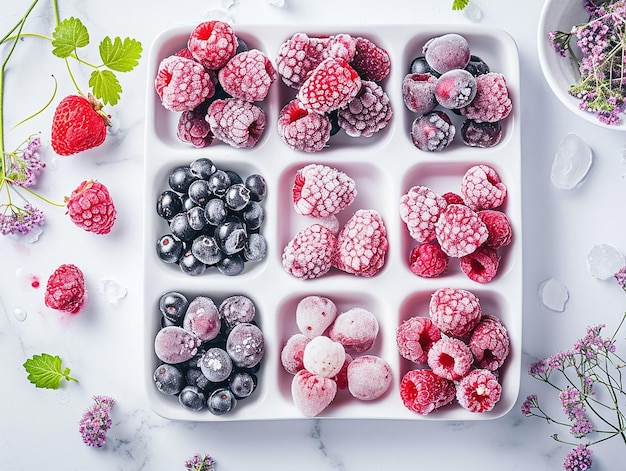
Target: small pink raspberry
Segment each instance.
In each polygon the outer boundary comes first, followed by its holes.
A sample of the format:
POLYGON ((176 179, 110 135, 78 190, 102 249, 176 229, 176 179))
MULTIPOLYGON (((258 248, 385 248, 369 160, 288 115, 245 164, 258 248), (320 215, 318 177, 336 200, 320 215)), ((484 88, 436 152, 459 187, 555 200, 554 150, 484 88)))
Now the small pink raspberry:
POLYGON ((323 149, 330 138, 332 127, 330 120, 326 114, 313 113, 306 110, 298 100, 294 99, 282 108, 279 114, 278 121, 278 133, 281 139, 292 149, 305 152, 317 152, 323 149))
POLYGON ((96 234, 108 234, 111 230, 114 224, 117 212, 112 199, 106 186, 99 182, 92 180, 84 181, 66 198, 68 213, 74 224, 88 232, 92 232, 96 234))
POLYGON ((493 72, 476 76, 476 94, 471 103, 460 109, 461 114, 477 122, 494 122, 499 121, 507 117, 510 113, 512 109, 512 103, 508 91, 504 75, 493 72))
POLYGON ((428 352, 434 343, 438 341, 441 337, 441 332, 433 323, 431 319, 427 317, 417 316, 404 320, 396 330, 396 342, 399 354, 404 358, 412 362, 419 364, 426 364, 428 357, 428 352))
POLYGON ((451 257, 462 257, 473 252, 487 240, 488 236, 488 231, 486 226, 477 215, 475 211, 464 205, 452 204, 447 206, 435 224, 435 231, 436 237, 443 251, 451 257))
POLYGON ((337 237, 327 228, 318 224, 314 224, 297 233, 295 237, 290 241, 284 249, 282 257, 282 264, 285 270, 296 278, 303 279, 313 279, 325 275, 332 267, 332 261, 336 251, 337 245, 337 237))
POLYGON ((356 39, 350 35, 345 33, 341 33, 329 37, 322 52, 323 59, 331 58, 342 59, 350 63, 353 59, 356 53, 356 39))
POLYGON ((161 61, 155 80, 155 88, 163 106, 170 111, 179 112, 194 109, 207 98, 213 96, 215 89, 209 75, 201 65, 192 60, 177 56, 169 56, 161 61))
POLYGON ((214 141, 214 136, 210 129, 210 124, 205 120, 206 112, 206 107, 199 107, 192 110, 182 112, 179 118, 177 128, 177 137, 182 141, 190 144, 197 148, 203 148, 208 146, 214 141))
POLYGON ((232 146, 238 148, 251 148, 255 146, 262 135, 265 128, 266 119, 263 109, 247 101, 236 98, 227 98, 213 101, 208 109, 206 118, 215 137, 232 146))
POLYGON ((460 268, 466 275, 470 279, 476 282, 483 284, 490 282, 497 274, 500 260, 500 256, 494 248, 485 246, 481 246, 472 253, 464 256, 460 258, 460 268))
POLYGON ((235 55, 238 45, 236 36, 232 28, 228 23, 217 20, 211 20, 198 24, 192 31, 188 40, 187 46, 194 58, 201 64, 208 69, 216 70, 221 68, 235 55))
POLYGON ((387 126, 393 115, 389 97, 380 85, 372 81, 362 80, 361 88, 355 98, 345 105, 338 109, 338 123, 340 127, 346 131, 346 134, 352 137, 369 137, 387 126))
POLYGON ((476 165, 467 170, 462 179, 461 186, 461 194, 466 205, 473 210, 478 211, 488 209, 495 209, 501 206, 505 201, 507 194, 507 187, 501 180, 498 174, 493 168, 486 165, 476 165))
POLYGON ((404 405, 410 410, 425 416, 437 409, 451 403, 455 397, 455 386, 453 382, 444 378, 438 376, 430 370, 426 369, 410 370, 404 375, 400 383, 400 395, 404 405))
POLYGON ((86 298, 86 291, 84 277, 82 272, 79 268, 72 264, 63 264, 56 269, 48 279, 44 299, 45 305, 52 309, 69 313, 74 314, 78 313, 83 306, 86 298))
POLYGON ((472 333, 469 342, 469 346, 475 358, 476 365, 480 368, 487 369, 491 371, 495 371, 503 365, 510 352, 510 340, 508 332, 503 323, 496 317, 492 315, 484 315, 481 320, 472 333))
POLYGON ((497 248, 505 246, 511 243, 513 234, 510 220, 503 211, 495 210, 483 210, 477 212, 478 217, 486 224, 489 234, 489 236, 485 243, 487 247, 497 248))
POLYGON ((234 97, 253 102, 264 100, 268 93, 272 84, 276 78, 276 72, 273 65, 267 56, 259 50, 251 49, 236 55, 229 60, 224 67, 219 70, 218 77, 220 83, 225 92, 234 97))
POLYGON ((485 369, 478 369, 471 372, 459 381, 456 390, 456 394, 457 400, 462 407, 470 411, 479 413, 491 411, 500 398, 502 389, 495 374, 485 369))
POLYGON ((357 71, 363 80, 367 80, 376 82, 380 82, 389 75, 391 66, 390 58, 387 51, 370 40, 362 37, 357 37, 355 40, 356 52, 351 62, 352 67, 357 71))
POLYGON ((276 64, 276 70, 285 84, 293 88, 298 89, 304 82, 315 68, 323 59, 323 52, 330 38, 311 38, 304 33, 295 33, 291 38, 282 43, 279 49, 276 64))
POLYGON ((309 164, 296 172, 292 191, 294 206, 298 214, 319 218, 325 218, 336 214, 351 204, 354 200, 357 194, 356 186, 354 180, 345 173, 322 164, 309 164))
POLYGON ((374 276, 384 266, 385 256, 389 247, 386 228, 380 215, 375 210, 357 210, 337 236, 337 249, 334 261, 334 266, 343 271, 360 276, 367 277, 374 276))
POLYGON ((412 73, 405 76, 401 85, 403 101, 407 109, 420 115, 430 112, 437 106, 437 101, 435 95, 435 88, 437 81, 436 77, 428 73, 412 73))
POLYGON ((449 380, 457 380, 469 373, 474 359, 469 346, 459 339, 455 338, 442 338, 433 344, 428 353, 428 365, 435 374, 449 380))
POLYGON ((478 297, 473 293, 467 290, 452 288, 440 288, 432 294, 429 304, 429 313, 433 322, 445 335, 459 338, 464 336, 471 332, 481 319, 482 313, 482 309, 478 297))
POLYGON ((411 251, 409 258, 409 267, 412 272, 420 277, 429 278, 434 278, 439 276, 444 272, 448 265, 449 261, 449 257, 441 248, 437 242, 429 242, 416 245, 411 251))
POLYGON ((399 208, 401 220, 406 223, 410 236, 418 242, 429 242, 435 238, 435 225, 440 216, 447 207, 447 203, 445 199, 428 187, 416 185, 409 189, 407 193, 401 196, 399 208))
POLYGON ((314 112, 323 113, 337 109, 350 102, 357 94, 361 87, 361 80, 357 73, 345 59, 328 58, 321 62, 313 71, 300 88, 297 97, 306 109, 314 112))

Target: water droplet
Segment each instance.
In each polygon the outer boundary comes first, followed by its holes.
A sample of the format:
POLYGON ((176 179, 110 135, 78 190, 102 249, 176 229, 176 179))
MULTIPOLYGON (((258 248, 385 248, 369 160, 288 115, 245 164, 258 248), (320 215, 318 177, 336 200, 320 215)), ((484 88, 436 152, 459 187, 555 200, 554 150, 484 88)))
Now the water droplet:
POLYGON ((471 21, 477 22, 482 19, 482 12, 481 8, 472 2, 470 2, 462 11, 463 16, 467 19, 471 21))
POLYGON ((32 243, 30 244, 37 242, 43 231, 42 227, 36 226, 31 229, 25 236, 24 234, 24 240, 28 243, 32 243))
POLYGON ((579 185, 587 174, 592 164, 592 151, 590 147, 581 137, 574 133, 568 133, 561 139, 556 152, 551 171, 551 182, 554 187, 561 189, 569 190, 579 185))
POLYGON ((551 310, 559 312, 563 312, 569 298, 569 293, 566 287, 558 280, 551 278, 541 283, 539 291, 540 298, 544 306, 551 310))
POLYGON ((594 278, 605 280, 614 276, 626 263, 624 256, 618 249, 608 244, 600 244, 593 247, 587 255, 587 264, 589 272, 594 278))
POLYGON ((16 320, 20 322, 24 322, 25 321, 27 317, 27 313, 24 309, 20 308, 16 308, 14 311, 14 316, 16 320))
POLYGON ((114 280, 108 279, 103 279, 99 281, 99 291, 106 299, 110 304, 117 304, 118 301, 125 297, 127 293, 127 289, 114 280))

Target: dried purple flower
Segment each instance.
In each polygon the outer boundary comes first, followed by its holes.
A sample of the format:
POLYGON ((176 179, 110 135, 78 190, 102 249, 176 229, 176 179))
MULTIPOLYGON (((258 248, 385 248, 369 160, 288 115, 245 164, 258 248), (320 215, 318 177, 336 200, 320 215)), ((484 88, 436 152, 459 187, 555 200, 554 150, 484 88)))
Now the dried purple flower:
POLYGON ((566 471, 583 471, 591 469, 592 463, 591 456, 593 452, 585 445, 579 445, 570 451, 566 456, 563 462, 563 466, 566 471))
POLYGON ((79 423, 79 431, 85 444, 89 446, 94 446, 101 447, 105 445, 107 431, 111 428, 112 422, 109 414, 114 402, 113 398, 106 396, 94 396, 93 399, 95 403, 85 411, 82 418, 79 423))
POLYGON ((187 471, 212 471, 216 468, 214 467, 215 463, 214 460, 208 455, 201 456, 200 454, 196 453, 189 459, 185 461, 185 467, 187 471))

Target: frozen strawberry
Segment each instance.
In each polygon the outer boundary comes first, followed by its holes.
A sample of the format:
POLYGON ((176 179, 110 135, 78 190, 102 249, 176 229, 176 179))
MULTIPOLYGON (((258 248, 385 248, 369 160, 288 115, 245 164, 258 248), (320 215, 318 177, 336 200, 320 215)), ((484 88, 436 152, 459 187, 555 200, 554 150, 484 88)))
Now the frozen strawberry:
POLYGON ((408 371, 403 377, 400 384, 400 395, 404 405, 410 410, 425 416, 437 409, 450 403, 454 400, 456 392, 454 383, 437 375, 430 370, 426 369, 408 371))
POLYGON ((109 117, 102 110, 102 104, 89 94, 89 99, 76 95, 70 95, 61 100, 55 110, 52 122, 51 135, 51 145, 56 153, 63 156, 67 156, 97 147, 105 141, 107 124, 109 126, 109 117))
POLYGON ((313 112, 324 113, 337 109, 350 102, 357 94, 361 88, 361 79, 356 72, 345 59, 328 58, 321 62, 313 71, 305 81, 299 90, 297 97, 305 108, 313 112))
POLYGON ((298 333, 291 336, 284 345, 281 351, 281 363, 283 367, 288 373, 295 374, 300 370, 304 368, 303 359, 305 346, 311 340, 303 334, 298 333))
POLYGON ((247 101, 236 98, 228 98, 213 101, 208 109, 206 118, 215 137, 235 148, 251 148, 255 146, 262 135, 265 128, 266 119, 263 109, 247 101))
POLYGON ((512 239, 512 228, 510 220, 503 211, 495 210, 483 210, 477 212, 478 217, 484 222, 488 229, 489 235, 485 243, 486 246, 494 248, 502 247, 510 244, 512 239))
POLYGON ((282 264, 284 269, 293 276, 300 279, 310 279, 317 278, 324 275, 332 268, 332 264, 337 248, 337 239, 333 233, 327 228, 318 224, 314 224, 297 233, 295 237, 290 241, 284 249, 282 256, 282 264))
POLYGON ((345 130, 346 134, 352 137, 368 137, 385 128, 392 118, 393 114, 389 98, 381 86, 372 81, 362 80, 361 88, 355 98, 345 105, 338 109, 338 123, 341 128, 345 130))
POLYGON ((218 75, 219 82, 226 93, 234 97, 249 101, 260 101, 264 100, 268 93, 272 84, 276 78, 276 72, 273 65, 268 57, 263 53, 256 49, 250 49, 234 56, 219 70, 218 75))
POLYGON ((321 335, 311 339, 305 346, 303 357, 303 364, 305 369, 314 374, 327 378, 333 378, 339 373, 345 362, 345 350, 342 344, 334 341, 328 337, 321 335))
POLYGON ((276 68, 278 73, 285 84, 293 88, 299 89, 310 74, 324 58, 324 51, 331 38, 312 38, 304 33, 295 33, 292 37, 282 43, 279 49, 276 61, 276 68))
POLYGON ((347 373, 348 389, 352 396, 358 399, 366 401, 374 400, 380 397, 389 389, 393 377, 391 369, 388 363, 383 359, 377 356, 371 355, 363 355, 354 359, 348 366, 347 373))
POLYGON ((443 251, 451 257, 462 257, 472 253, 486 241, 488 237, 488 231, 486 226, 473 210, 464 205, 452 204, 447 206, 435 224, 435 235, 443 251))
POLYGON ((92 180, 88 180, 81 183, 77 188, 73 190, 70 196, 66 198, 67 212, 73 223, 86 231, 101 235, 108 234, 111 230, 115 222, 117 213, 113 200, 106 186, 99 182, 92 180))
POLYGON ((353 358, 350 354, 346 352, 345 357, 344 364, 337 375, 333 379, 337 384, 337 389, 344 390, 348 388, 348 367, 353 360, 353 358))
POLYGON ((439 288, 432 295, 429 304, 429 313, 433 322, 445 335, 460 338, 470 333, 481 319, 482 313, 482 309, 478 297, 473 293, 467 290, 452 288, 439 288))
POLYGON ((435 86, 437 82, 437 78, 429 73, 418 74, 414 73, 405 76, 402 82, 402 95, 404 104, 409 110, 418 114, 422 115, 431 111, 437 106, 437 101, 435 97, 435 86))
POLYGON ((399 209, 401 218, 406 224, 409 231, 409 235, 418 242, 429 242, 435 238, 435 225, 440 216, 447 206, 446 200, 441 196, 428 187, 422 186, 412 186, 407 193, 401 196, 399 209))
POLYGON ((370 40, 362 37, 357 37, 355 40, 355 53, 353 58, 350 63, 352 67, 356 70, 363 80, 368 80, 376 82, 380 82, 389 75, 391 66, 390 58, 387 51, 370 40))
POLYGON ((296 373, 292 381, 291 388, 292 397, 295 405, 304 416, 308 417, 312 417, 316 416, 325 410, 331 403, 336 396, 337 388, 337 383, 332 379, 313 374, 304 368, 296 373))
POLYGON ((448 268, 449 258, 441 248, 437 242, 430 242, 417 245, 411 251, 409 258, 409 267, 412 272, 420 277, 429 278, 434 278, 439 276, 448 268))
POLYGON ((475 362, 478 367, 492 371, 496 370, 502 366, 510 353, 510 340, 508 332, 503 323, 496 317, 492 315, 483 315, 480 321, 473 331, 469 341, 469 346, 475 358, 475 362))
POLYGON ((428 358, 427 355, 434 342, 438 341, 441 337, 441 332, 428 317, 415 316, 405 320, 399 326, 396 331, 396 344, 400 355, 404 358, 412 362, 419 364, 425 364, 428 358))
POLYGON ((471 253, 460 258, 459 264, 461 269, 469 279, 482 284, 488 283, 497 275, 499 266, 500 257, 495 248, 485 246, 481 246, 471 253))
POLYGON ((457 386, 456 393, 457 400, 462 407, 472 412, 481 413, 491 411, 499 400, 501 396, 502 388, 495 374, 488 370, 482 369, 476 369, 460 380, 457 386))
POLYGON ((166 326, 157 332, 154 343, 155 352, 158 358, 165 363, 176 364, 188 361, 196 355, 201 342, 195 335, 179 326, 166 326))
POLYGON ((47 282, 44 298, 45 305, 52 309, 73 314, 78 313, 84 306, 86 299, 86 290, 84 276, 81 270, 73 264, 63 264, 56 269, 49 278, 47 282))
POLYGON ((507 198, 507 188, 496 171, 488 165, 481 164, 473 166, 467 170, 463 176, 461 184, 461 194, 467 206, 476 211, 488 209, 495 209, 501 206, 507 198))
POLYGON ((296 307, 296 323, 302 334, 310 338, 322 335, 326 330, 334 321, 337 316, 337 307, 333 301, 326 297, 317 295, 310 295, 301 299, 296 307))
POLYGON ((336 214, 351 204, 354 200, 357 194, 356 186, 354 180, 345 173, 322 164, 309 164, 297 171, 294 180, 292 192, 294 207, 298 214, 319 218, 325 218, 336 214))
POLYGON ((504 75, 493 72, 476 76, 476 94, 471 103, 460 109, 462 115, 477 122, 492 122, 501 121, 509 115, 512 109, 512 104, 507 87, 504 75))
POLYGON ((337 237, 337 248, 335 257, 333 262, 334 266, 341 270, 358 276, 369 277, 376 275, 384 265, 387 251, 389 246, 386 227, 380 215, 375 210, 358 210, 347 222, 337 237))
POLYGON ((341 343, 348 352, 357 353, 361 353, 370 349, 376 341, 379 331, 379 324, 374 314, 366 309, 358 307, 355 307, 339 314, 328 330, 328 337, 334 341, 341 343))
POLYGON ((305 152, 317 152, 323 149, 326 145, 331 136, 332 125, 330 120, 327 115, 308 111, 296 98, 282 108, 279 114, 278 121, 278 133, 282 141, 286 143, 292 149, 305 152))
POLYGON ((232 28, 228 23, 217 20, 209 20, 201 23, 194 28, 189 37, 187 47, 195 59, 203 66, 208 69, 216 70, 221 68, 235 55, 238 45, 237 38, 232 28))
POLYGON ((179 112, 191 110, 197 107, 206 99, 214 95, 215 89, 208 72, 196 61, 177 56, 169 56, 162 60, 159 65, 155 81, 155 89, 164 107, 170 111, 179 112))
POLYGON ((433 344, 428 353, 428 365, 435 374, 450 380, 457 380, 469 373, 474 359, 469 346, 462 341, 456 338, 442 338, 433 344))

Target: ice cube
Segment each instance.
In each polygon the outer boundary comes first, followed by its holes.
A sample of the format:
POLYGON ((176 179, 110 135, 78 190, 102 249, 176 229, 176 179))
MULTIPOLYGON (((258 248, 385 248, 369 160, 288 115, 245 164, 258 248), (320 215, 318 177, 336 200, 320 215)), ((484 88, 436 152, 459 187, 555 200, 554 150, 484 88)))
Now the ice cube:
POLYGON ((105 299, 111 304, 117 304, 121 299, 125 297, 127 293, 127 289, 114 280, 110 279, 103 279, 99 281, 99 290, 100 294, 104 295, 105 299))
POLYGON ((16 320, 20 322, 24 322, 26 320, 27 316, 27 311, 19 307, 14 310, 14 316, 16 320))
POLYGON ((626 263, 624 256, 618 249, 608 244, 600 244, 593 247, 587 255, 587 264, 589 272, 594 278, 605 280, 615 275, 626 263))
POLYGON ((266 0, 266 4, 267 3, 270 5, 278 7, 283 7, 285 3, 285 0, 266 0))
POLYGON ((554 187, 561 189, 569 190, 575 188, 584 178, 587 174, 592 164, 592 151, 590 147, 581 137, 574 133, 567 133, 561 140, 556 151, 551 170, 551 182, 554 187))
POLYGON ((477 22, 482 19, 482 12, 481 8, 474 3, 470 1, 466 7, 462 11, 463 16, 467 19, 471 21, 477 22))
POLYGON ((559 312, 564 312, 566 304, 569 298, 569 293, 566 287, 559 281, 553 278, 551 278, 541 283, 539 291, 540 298, 544 306, 551 310, 559 312))
POLYGON ((43 231, 42 227, 36 226, 31 229, 25 236, 24 234, 24 241, 31 244, 37 242, 43 231))

